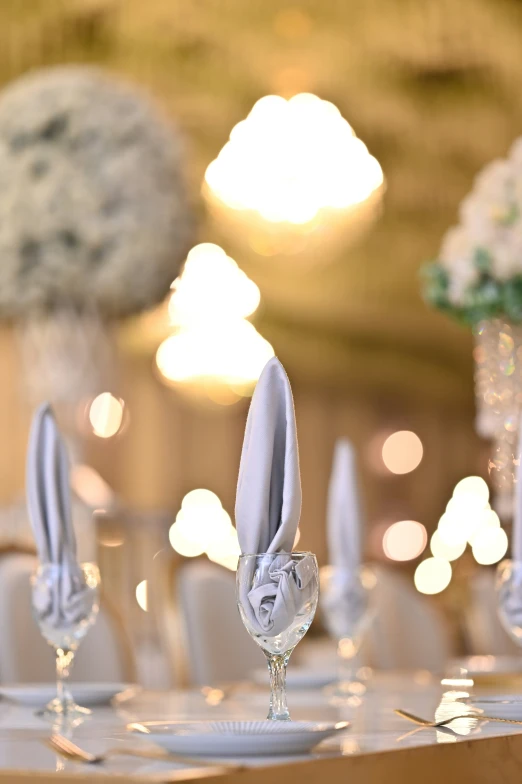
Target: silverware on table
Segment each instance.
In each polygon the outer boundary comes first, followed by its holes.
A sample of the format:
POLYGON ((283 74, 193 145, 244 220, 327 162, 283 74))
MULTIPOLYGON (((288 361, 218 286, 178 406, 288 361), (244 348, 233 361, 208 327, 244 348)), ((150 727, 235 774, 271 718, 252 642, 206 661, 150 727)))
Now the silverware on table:
POLYGON ((522 725, 522 720, 510 719, 496 717, 492 717, 481 714, 467 714, 451 717, 438 721, 433 721, 427 720, 400 709, 395 709, 394 713, 399 716, 416 724, 428 728, 432 728, 443 727, 457 720, 470 719, 522 725))
POLYGON ((242 766, 234 763, 222 762, 214 762, 203 759, 188 757, 177 753, 148 751, 144 749, 126 747, 113 747, 101 754, 95 755, 86 751, 62 735, 55 734, 45 740, 46 745, 61 756, 72 761, 90 764, 100 764, 115 756, 131 756, 160 761, 169 761, 201 767, 210 767, 218 769, 239 770, 242 766))

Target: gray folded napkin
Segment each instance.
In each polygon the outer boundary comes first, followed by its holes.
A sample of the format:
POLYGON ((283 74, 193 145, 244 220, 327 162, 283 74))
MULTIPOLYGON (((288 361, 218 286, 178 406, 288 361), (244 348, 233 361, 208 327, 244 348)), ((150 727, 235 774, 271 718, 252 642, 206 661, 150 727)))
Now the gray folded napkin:
POLYGON ((61 567, 53 576, 50 571, 46 589, 35 592, 34 599, 41 618, 57 629, 81 622, 90 612, 92 605, 87 596, 88 591, 83 574, 76 557, 76 542, 72 520, 69 480, 69 466, 67 453, 50 406, 45 403, 35 411, 30 434, 27 461, 26 484, 27 506, 41 565, 61 567))
POLYGON ((361 533, 362 523, 357 480, 355 452, 349 440, 341 437, 336 443, 328 493, 327 510, 327 537, 329 560, 332 569, 324 589, 322 602, 329 631, 337 637, 352 636, 367 608, 367 599, 364 591, 361 587, 359 573, 361 562, 361 533))
POLYGON ((301 513, 301 490, 294 406, 290 385, 285 371, 277 358, 272 358, 265 367, 256 386, 247 420, 238 481, 235 514, 240 547, 243 554, 281 554, 276 558, 265 558, 249 573, 243 572, 239 587, 243 607, 251 627, 263 636, 275 636, 287 629, 310 596, 314 564, 310 557, 297 562, 291 556, 301 513))

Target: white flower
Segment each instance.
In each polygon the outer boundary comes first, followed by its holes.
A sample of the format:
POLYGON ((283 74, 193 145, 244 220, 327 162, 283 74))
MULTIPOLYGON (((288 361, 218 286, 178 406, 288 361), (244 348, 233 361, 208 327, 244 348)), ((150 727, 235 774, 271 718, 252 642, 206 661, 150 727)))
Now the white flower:
POLYGON ((181 153, 177 137, 141 95, 88 67, 68 66, 37 71, 16 81, 0 94, 0 315, 18 316, 66 305, 78 308, 95 307, 101 315, 118 315, 140 310, 164 298, 184 259, 191 239, 191 218, 181 174, 181 153))

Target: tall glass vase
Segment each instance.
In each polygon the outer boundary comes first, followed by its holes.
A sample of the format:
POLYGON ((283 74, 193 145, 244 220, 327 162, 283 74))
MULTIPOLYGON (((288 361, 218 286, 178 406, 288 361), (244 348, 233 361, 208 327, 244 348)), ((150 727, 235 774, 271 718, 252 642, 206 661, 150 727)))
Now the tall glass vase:
POLYGON ((512 513, 514 474, 520 414, 522 407, 522 324, 514 324, 508 320, 499 318, 480 322, 475 329, 475 384, 477 411, 476 429, 479 435, 493 441, 489 465, 491 479, 496 489, 495 507, 501 517, 510 518, 512 513))

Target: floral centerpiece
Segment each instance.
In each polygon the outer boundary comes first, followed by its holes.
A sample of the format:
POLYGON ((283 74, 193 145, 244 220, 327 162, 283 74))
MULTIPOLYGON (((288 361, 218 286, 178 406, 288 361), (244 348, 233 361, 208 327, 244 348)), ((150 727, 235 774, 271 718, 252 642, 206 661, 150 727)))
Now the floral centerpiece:
POLYGON ((71 401, 96 391, 103 357, 108 355, 101 344, 107 321, 148 308, 164 298, 177 275, 191 243, 193 222, 185 190, 182 147, 176 132, 142 93, 97 69, 83 66, 64 66, 34 71, 9 85, 0 93, 0 317, 24 324, 22 347, 33 398, 71 401))
POLYGON ((445 234, 438 259, 424 267, 424 296, 429 303, 472 327, 476 338, 474 357, 476 363, 477 429, 480 435, 495 439, 495 447, 490 466, 492 476, 498 488, 503 491, 506 502, 501 511, 510 514, 514 456, 522 398, 522 137, 513 144, 506 159, 496 160, 485 167, 475 180, 471 193, 462 202, 459 213, 460 223, 445 234))

